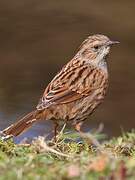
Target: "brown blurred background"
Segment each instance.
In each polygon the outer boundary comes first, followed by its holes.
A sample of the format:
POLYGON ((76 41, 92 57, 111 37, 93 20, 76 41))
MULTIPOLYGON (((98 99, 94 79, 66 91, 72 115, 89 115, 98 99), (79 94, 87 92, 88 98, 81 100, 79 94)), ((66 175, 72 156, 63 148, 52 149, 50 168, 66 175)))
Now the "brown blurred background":
MULTIPOLYGON (((113 48, 108 63, 109 63, 110 79, 110 86, 108 94, 104 102, 84 125, 84 129, 88 130, 94 127, 98 127, 99 123, 103 122, 105 126, 105 132, 110 135, 117 135, 121 133, 121 126, 125 131, 135 127, 135 122, 134 118, 135 106, 135 43, 135 1, 119 0, 120 1, 112 0, 108 1, 108 0, 58 0, 60 1, 52 0, 11 0, 13 1, 5 0, 0 0, 0 130, 12 123, 19 117, 33 109, 36 105, 45 88, 48 83, 56 73, 67 61, 71 59, 80 44, 88 35, 98 33, 104 34, 115 40, 118 40, 122 43, 118 46, 113 48)), ((42 122, 35 126, 23 136, 35 136, 50 132, 51 128, 50 123, 42 122)))

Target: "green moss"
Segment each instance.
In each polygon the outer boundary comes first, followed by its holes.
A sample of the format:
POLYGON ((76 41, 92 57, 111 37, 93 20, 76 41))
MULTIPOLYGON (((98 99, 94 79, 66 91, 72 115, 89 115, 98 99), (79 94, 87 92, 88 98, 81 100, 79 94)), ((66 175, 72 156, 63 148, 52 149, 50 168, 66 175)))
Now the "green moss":
POLYGON ((37 179, 44 179, 51 180, 56 179, 60 180, 65 179, 78 179, 82 180, 85 179, 94 180, 110 178, 114 179, 127 178, 132 180, 135 176, 135 131, 133 130, 127 133, 123 133, 120 137, 109 140, 105 140, 100 143, 97 141, 97 137, 101 138, 103 135, 93 133, 93 135, 89 134, 83 134, 81 139, 82 140, 78 141, 78 134, 65 134, 61 133, 56 144, 52 141, 47 141, 42 137, 38 137, 37 139, 33 140, 31 144, 14 144, 12 140, 4 141, 0 140, 0 180, 5 180, 9 179, 12 180, 21 179, 25 180, 26 179, 30 180, 37 179))

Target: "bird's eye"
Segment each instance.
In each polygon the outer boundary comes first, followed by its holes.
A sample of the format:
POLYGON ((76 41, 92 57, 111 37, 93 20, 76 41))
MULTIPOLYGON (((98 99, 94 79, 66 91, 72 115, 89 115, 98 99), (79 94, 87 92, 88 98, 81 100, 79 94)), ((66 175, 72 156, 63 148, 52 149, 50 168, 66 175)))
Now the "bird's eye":
POLYGON ((95 45, 93 48, 95 48, 93 49, 97 51, 99 49, 99 45, 95 45))

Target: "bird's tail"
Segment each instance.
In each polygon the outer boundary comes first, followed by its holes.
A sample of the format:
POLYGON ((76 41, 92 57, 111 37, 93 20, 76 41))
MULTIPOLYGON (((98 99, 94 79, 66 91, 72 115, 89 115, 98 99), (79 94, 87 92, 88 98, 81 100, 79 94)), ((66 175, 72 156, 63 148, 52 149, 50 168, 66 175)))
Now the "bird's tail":
POLYGON ((28 114, 24 117, 20 119, 20 120, 13 124, 8 127, 1 132, 5 135, 13 136, 17 136, 19 135, 31 127, 33 124, 34 123, 38 120, 41 119, 42 111, 34 110, 36 111, 33 111, 28 114))

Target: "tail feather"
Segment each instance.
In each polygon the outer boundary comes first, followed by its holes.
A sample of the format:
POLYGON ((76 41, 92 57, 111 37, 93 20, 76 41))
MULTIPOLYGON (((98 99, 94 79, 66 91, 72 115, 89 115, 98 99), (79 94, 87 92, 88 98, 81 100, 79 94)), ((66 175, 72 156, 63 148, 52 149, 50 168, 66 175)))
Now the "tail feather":
POLYGON ((11 125, 2 131, 3 134, 8 135, 17 136, 19 135, 31 127, 37 120, 41 118, 41 113, 43 112, 36 110, 34 111, 33 111, 28 114, 24 117, 15 123, 11 125))

